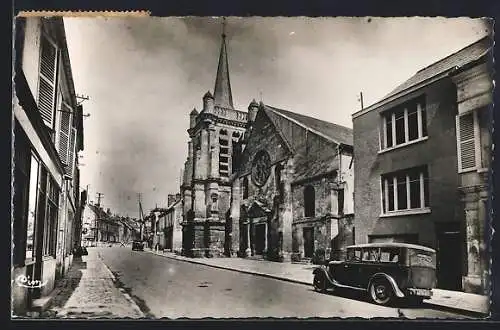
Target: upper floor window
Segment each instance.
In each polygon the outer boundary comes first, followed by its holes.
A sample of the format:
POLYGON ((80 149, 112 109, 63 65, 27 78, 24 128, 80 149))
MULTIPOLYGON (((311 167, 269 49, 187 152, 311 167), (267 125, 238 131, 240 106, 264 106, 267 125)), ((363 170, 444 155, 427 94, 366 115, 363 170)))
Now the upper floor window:
POLYGON ((58 50, 56 44, 51 41, 43 32, 40 39, 40 62, 38 88, 38 105, 41 116, 45 124, 52 129, 54 128, 55 113, 54 109, 55 105, 56 85, 57 74, 58 50))
POLYGON ((381 180, 382 210, 384 214, 395 211, 401 211, 417 209, 423 209, 429 206, 429 198, 428 175, 427 167, 419 167, 382 175, 381 180))
POLYGON ((311 185, 307 185, 304 189, 304 207, 305 217, 314 217, 315 215, 315 191, 313 186, 311 185))
POLYGON ((473 111, 457 116, 456 123, 457 145, 458 171, 463 172, 489 168, 489 158, 491 154, 490 145, 491 135, 488 128, 490 122, 489 111, 486 107, 485 109, 473 111))
POLYGON ((427 136, 427 129, 425 105, 422 98, 415 100, 413 100, 398 107, 396 109, 387 111, 382 114, 381 145, 382 150, 391 148, 410 143, 410 142, 419 140, 427 136))

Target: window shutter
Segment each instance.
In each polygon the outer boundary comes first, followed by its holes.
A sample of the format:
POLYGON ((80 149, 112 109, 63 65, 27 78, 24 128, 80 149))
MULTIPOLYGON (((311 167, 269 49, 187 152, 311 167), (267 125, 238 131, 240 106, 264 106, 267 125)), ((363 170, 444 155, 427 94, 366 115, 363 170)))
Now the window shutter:
POLYGON ((73 176, 74 158, 75 145, 76 135, 76 130, 75 128, 71 128, 69 144, 68 160, 67 165, 66 172, 71 176, 73 176))
POLYGON ((71 110, 67 104, 63 103, 62 111, 61 113, 60 128, 59 149, 59 153, 61 160, 65 165, 69 163, 68 157, 70 146, 70 136, 71 110))
POLYGON ((53 127, 54 110, 55 88, 56 73, 57 51, 56 47, 48 40, 46 36, 42 34, 40 42, 41 43, 40 50, 40 69, 39 76, 38 99, 38 105, 41 116, 44 121, 49 127, 53 127))
POLYGON ((458 145, 458 150, 459 170, 465 170, 472 169, 476 167, 476 159, 474 123, 474 116, 473 112, 467 114, 459 116, 458 119, 457 131, 458 145))

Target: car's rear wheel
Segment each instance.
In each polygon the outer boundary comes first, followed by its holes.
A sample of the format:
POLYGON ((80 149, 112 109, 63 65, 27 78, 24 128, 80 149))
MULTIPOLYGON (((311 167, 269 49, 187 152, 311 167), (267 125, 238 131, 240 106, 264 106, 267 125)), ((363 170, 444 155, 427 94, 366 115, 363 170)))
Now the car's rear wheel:
POLYGON ((321 273, 316 273, 314 276, 313 283, 314 289, 319 292, 323 293, 326 292, 327 288, 327 281, 325 275, 321 273))
POLYGON ((370 297, 373 302, 379 305, 388 305, 391 301, 394 295, 392 288, 386 279, 376 279, 370 284, 369 291, 370 297))

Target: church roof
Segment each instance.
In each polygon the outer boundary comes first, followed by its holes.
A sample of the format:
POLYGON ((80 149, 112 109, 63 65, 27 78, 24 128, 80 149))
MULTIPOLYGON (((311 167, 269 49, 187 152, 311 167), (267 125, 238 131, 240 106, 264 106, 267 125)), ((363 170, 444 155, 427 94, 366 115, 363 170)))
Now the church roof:
POLYGON ((352 129, 317 119, 281 109, 276 108, 266 105, 261 105, 260 110, 264 112, 272 123, 290 151, 295 155, 295 166, 293 178, 293 182, 298 182, 307 179, 327 174, 338 170, 339 163, 336 159, 338 151, 337 147, 341 145, 352 147, 352 129), (314 143, 316 147, 320 146, 321 152, 313 151, 308 150, 311 146, 308 142, 304 143, 304 135, 306 142, 308 134, 312 134, 318 143, 314 143), (297 131, 298 126, 302 132, 297 131))
MULTIPOLYGON (((268 105, 263 105, 263 109, 279 128, 281 126, 280 121, 285 120, 292 121, 306 129, 331 141, 337 144, 342 144, 352 146, 353 144, 353 136, 352 129, 342 126, 321 120, 278 108, 272 107, 268 105)), ((292 138, 290 136, 287 140, 292 138)))
POLYGON ((230 81, 229 74, 228 59, 226 45, 225 36, 223 33, 222 38, 218 67, 216 79, 215 83, 214 94, 215 105, 225 108, 234 109, 232 97, 230 81))

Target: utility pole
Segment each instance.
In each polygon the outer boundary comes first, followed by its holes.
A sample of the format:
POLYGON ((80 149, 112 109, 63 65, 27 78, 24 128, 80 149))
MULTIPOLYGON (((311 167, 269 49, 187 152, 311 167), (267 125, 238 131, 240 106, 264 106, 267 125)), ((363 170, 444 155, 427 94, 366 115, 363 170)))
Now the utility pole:
POLYGON ((98 192, 97 193, 97 206, 100 207, 100 202, 103 195, 102 193, 98 192))
POLYGON ((97 244, 99 241, 99 222, 98 213, 100 213, 101 197, 102 199, 103 194, 99 192, 97 192, 97 212, 95 213, 96 219, 96 246, 99 244, 97 244))
POLYGON ((143 241, 143 221, 144 221, 142 217, 142 209, 141 202, 142 194, 140 193, 138 193, 138 197, 139 213, 140 232, 140 240, 143 241))

